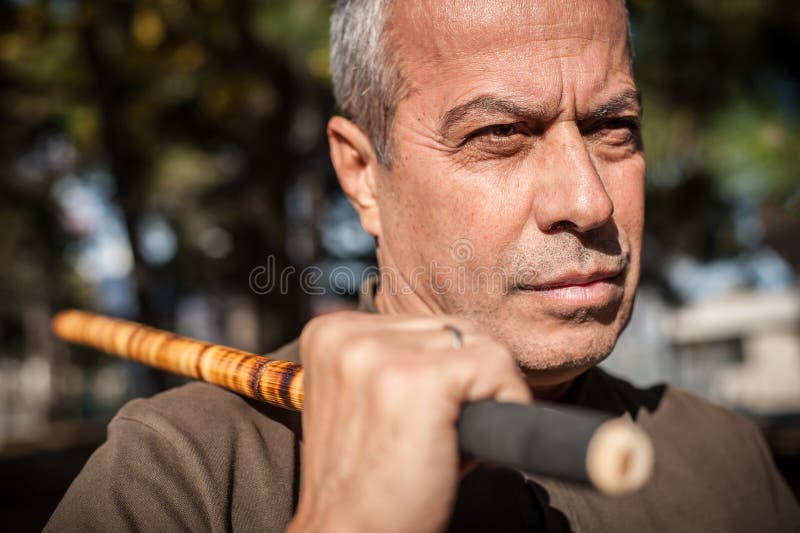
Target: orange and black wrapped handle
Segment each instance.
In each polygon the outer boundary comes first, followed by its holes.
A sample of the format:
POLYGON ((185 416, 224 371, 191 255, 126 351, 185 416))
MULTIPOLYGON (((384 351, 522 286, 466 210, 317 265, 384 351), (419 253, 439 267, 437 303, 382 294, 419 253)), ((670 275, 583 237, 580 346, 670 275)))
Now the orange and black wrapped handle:
POLYGON ((277 360, 240 350, 184 337, 134 322, 76 310, 66 310, 57 314, 52 322, 54 332, 61 338, 70 342, 89 346, 108 353, 136 361, 152 367, 218 385, 248 397, 288 409, 300 411, 303 405, 302 364, 277 360))
MULTIPOLYGON (((633 423, 590 410, 545 404, 523 405, 486 400, 464 404, 458 426, 459 444, 462 452, 477 458, 530 473, 555 477, 570 481, 589 482, 605 493, 618 494, 638 489, 650 478, 653 462, 652 444, 646 434, 633 423)), ((88 346, 160 369, 218 385, 248 397, 288 409, 301 411, 303 407, 302 364, 272 359, 244 351, 184 337, 129 321, 76 310, 64 310, 53 318, 53 331, 66 341, 88 346)))

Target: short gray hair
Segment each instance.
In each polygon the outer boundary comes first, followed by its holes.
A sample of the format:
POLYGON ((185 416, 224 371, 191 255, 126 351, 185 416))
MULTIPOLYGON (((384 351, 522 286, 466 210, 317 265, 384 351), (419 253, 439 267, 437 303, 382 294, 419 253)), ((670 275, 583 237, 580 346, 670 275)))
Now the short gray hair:
POLYGON ((388 20, 391 0, 337 0, 334 6, 330 24, 331 70, 334 97, 343 115, 353 121, 370 137, 379 162, 387 168, 391 166, 391 143, 392 119, 404 85, 404 81, 388 33, 388 20))
MULTIPOLYGON (((401 98, 405 83, 398 59, 396 41, 391 38, 389 18, 391 0, 336 0, 330 22, 331 73, 334 96, 341 113, 356 124, 368 135, 376 152, 378 161, 386 168, 390 168, 392 161, 392 123, 397 103, 401 98)), ((628 50, 632 64, 631 27, 628 21, 628 50)), ((621 0, 627 19, 628 15, 626 0, 621 0)))

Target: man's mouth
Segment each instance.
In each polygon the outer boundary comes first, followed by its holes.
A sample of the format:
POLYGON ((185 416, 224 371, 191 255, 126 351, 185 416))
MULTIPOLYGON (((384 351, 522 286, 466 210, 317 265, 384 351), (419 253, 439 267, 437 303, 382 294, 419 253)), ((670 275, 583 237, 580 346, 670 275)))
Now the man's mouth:
POLYGON ((621 288, 622 270, 598 270, 591 272, 568 272, 555 278, 519 286, 520 291, 534 294, 540 296, 560 300, 566 303, 585 305, 593 305, 602 304, 610 300, 614 292, 621 288))

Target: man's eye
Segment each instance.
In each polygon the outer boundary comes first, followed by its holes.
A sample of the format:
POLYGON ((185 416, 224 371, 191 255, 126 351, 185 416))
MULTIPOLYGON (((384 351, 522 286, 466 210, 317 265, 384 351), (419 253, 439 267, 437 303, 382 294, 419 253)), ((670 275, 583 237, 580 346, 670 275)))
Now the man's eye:
POLYGON ((503 124, 499 125, 493 125, 486 129, 484 133, 491 135, 493 137, 503 138, 504 137, 509 137, 519 132, 519 128, 517 124, 503 124))
POLYGON ((638 119, 625 117, 611 119, 603 123, 595 130, 594 134, 600 136, 609 142, 616 145, 627 145, 637 143, 639 138, 640 127, 638 119))
POLYGON ((482 154, 497 157, 508 157, 517 153, 525 147, 529 139, 529 132, 524 123, 513 123, 511 124, 493 124, 474 131, 461 142, 461 148, 467 148, 477 154, 482 154))
POLYGON ((497 124, 485 127, 474 132, 466 139, 465 144, 470 142, 477 141, 488 143, 503 144, 509 142, 517 135, 525 133, 523 124, 511 123, 509 124, 497 124))
POLYGON ((605 123, 605 128, 616 129, 622 129, 637 130, 639 126, 638 120, 630 118, 618 118, 610 120, 605 123))
POLYGON ((474 131, 462 141, 460 146, 476 156, 484 157, 509 157, 515 155, 525 148, 529 144, 530 131, 524 123, 510 123, 506 124, 495 124, 483 127, 474 131))

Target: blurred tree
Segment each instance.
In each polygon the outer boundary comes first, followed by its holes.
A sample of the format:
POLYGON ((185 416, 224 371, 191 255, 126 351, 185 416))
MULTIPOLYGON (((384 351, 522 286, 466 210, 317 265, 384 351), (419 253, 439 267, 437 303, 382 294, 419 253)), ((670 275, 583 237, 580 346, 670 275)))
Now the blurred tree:
POLYGON ((791 227, 800 232, 800 150, 800 64, 796 60, 800 51, 800 14, 793 2, 778 0, 676 0, 668 3, 649 0, 629 1, 636 54, 636 75, 644 97, 645 119, 644 132, 649 168, 647 229, 666 250, 677 251, 706 259, 759 247, 765 240, 771 243, 800 271, 796 248, 774 234, 791 227), (751 223, 756 218, 756 231, 743 231, 742 222, 751 223))
MULTIPOLYGON (((45 302, 41 317, 68 303, 95 306, 75 269, 75 243, 86 235, 80 227, 62 232, 64 215, 53 195, 65 178, 85 181, 86 174, 105 169, 110 177, 114 203, 119 206, 132 255, 135 298, 134 318, 167 328, 174 327, 175 307, 183 294, 202 293, 224 314, 230 301, 246 299, 258 316, 258 337, 250 348, 268 350, 296 335, 305 317, 304 303, 295 283, 288 286, 289 294, 274 292, 257 296, 248 290, 248 274, 272 255, 278 269, 288 266, 284 196, 299 175, 326 176, 322 123, 332 104, 326 87, 326 9, 323 2, 254 1, 63 1, 0 1, 0 223, 4 225, 0 246, 10 260, 0 270, 0 289, 4 294, 2 339, 11 343, 23 324, 20 305, 35 296, 45 302), (153 255, 146 244, 154 226, 174 236, 174 250, 153 255)), ((49 338, 40 327, 36 335, 49 338)))

